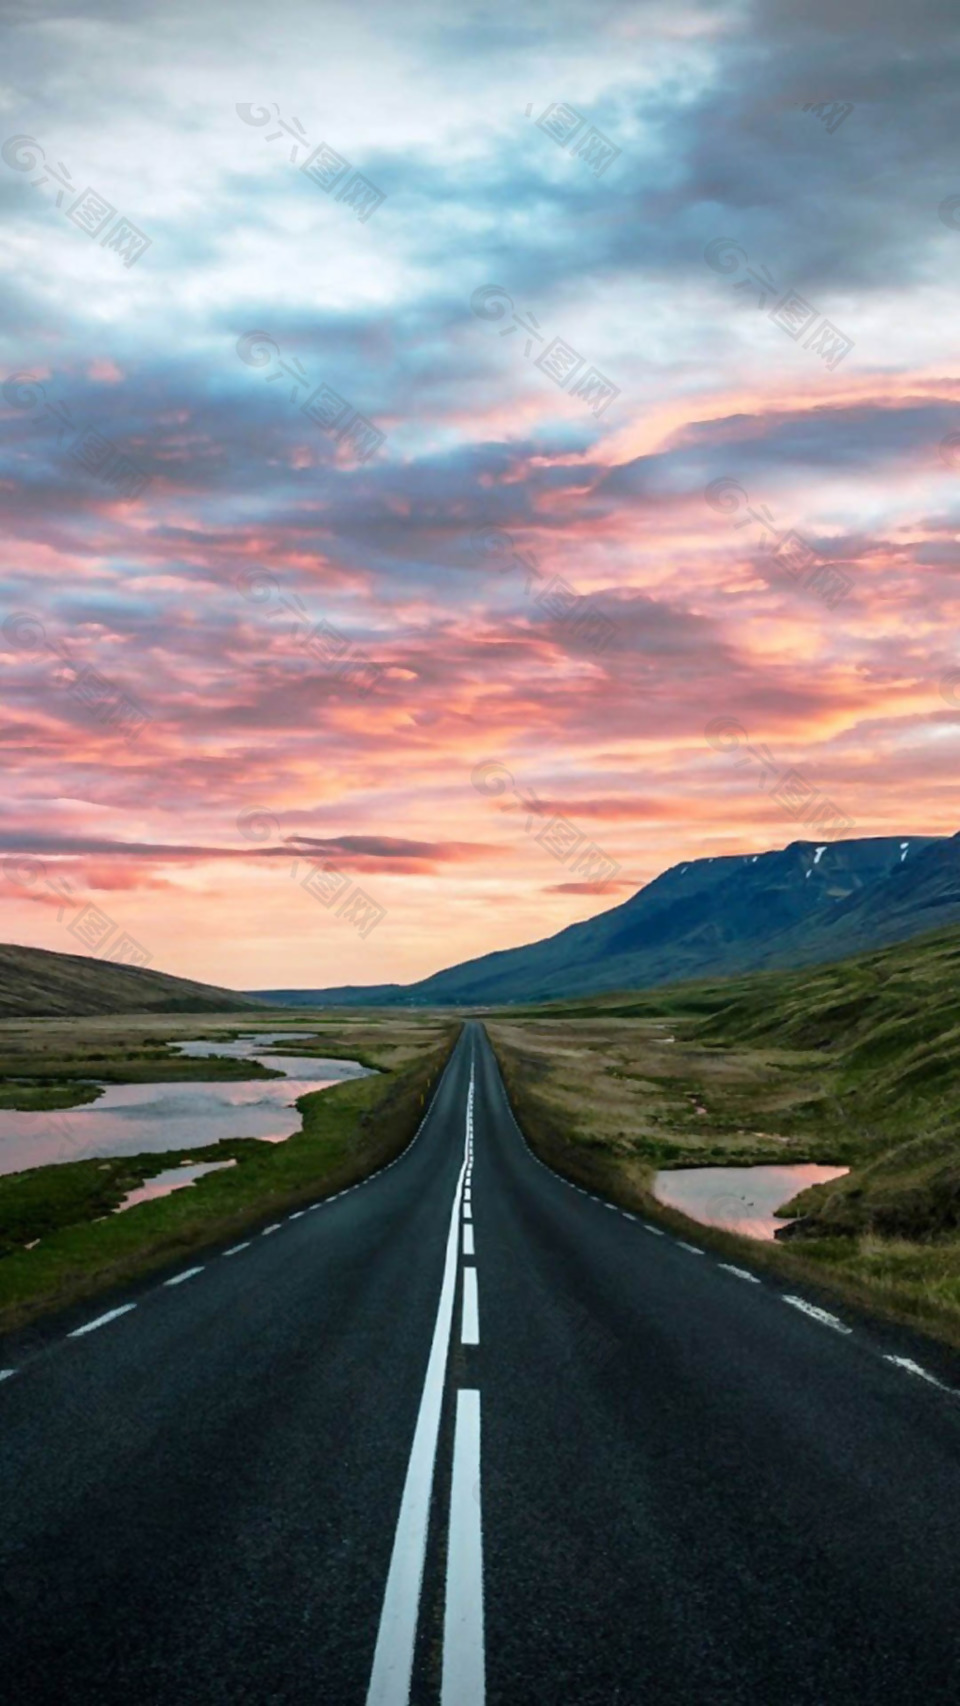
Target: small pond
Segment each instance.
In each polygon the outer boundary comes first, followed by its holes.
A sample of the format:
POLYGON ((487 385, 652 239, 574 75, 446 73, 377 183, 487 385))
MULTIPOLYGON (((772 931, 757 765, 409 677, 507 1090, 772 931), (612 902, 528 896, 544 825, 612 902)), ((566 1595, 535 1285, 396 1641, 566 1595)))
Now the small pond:
POLYGON ((235 1160, 229 1160, 204 1164, 184 1163, 178 1167, 171 1168, 154 1175, 126 1195, 114 1212, 121 1212, 142 1203, 152 1201, 192 1184, 199 1178, 213 1171, 236 1166, 235 1160))
POLYGON ((805 1188, 843 1176, 848 1168, 807 1163, 746 1166, 726 1166, 662 1170, 655 1175, 653 1193, 659 1201, 703 1223, 762 1240, 772 1240, 777 1230, 789 1221, 776 1215, 775 1210, 783 1206, 805 1188))

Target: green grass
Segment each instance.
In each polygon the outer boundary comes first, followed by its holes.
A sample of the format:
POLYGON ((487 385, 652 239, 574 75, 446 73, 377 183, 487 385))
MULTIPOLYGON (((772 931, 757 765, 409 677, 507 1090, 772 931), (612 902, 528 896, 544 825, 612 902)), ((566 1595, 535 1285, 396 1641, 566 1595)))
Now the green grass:
POLYGON ((459 1024, 421 1024, 415 1043, 398 1036, 404 1021, 384 1025, 380 1060, 393 1056, 399 1063, 373 1077, 350 1080, 325 1090, 309 1092, 296 1101, 304 1123, 300 1132, 279 1145, 239 1139, 187 1150, 60 1164, 0 1177, 0 1330, 10 1329, 46 1311, 72 1303, 237 1234, 262 1219, 345 1188, 398 1155, 412 1137, 455 1042, 459 1024), (114 1215, 113 1210, 131 1188, 187 1158, 200 1162, 234 1159, 237 1165, 202 1177, 193 1185, 114 1215), (36 1248, 23 1247, 39 1237, 36 1248))
MULTIPOLYGON (((505 1010, 488 1026, 523 1128, 546 1160, 597 1191, 664 1218, 649 1190, 658 1165, 714 1165, 813 1160, 849 1166, 847 1177, 803 1193, 783 1210, 797 1219, 789 1242, 771 1247, 719 1233, 719 1239, 760 1264, 781 1265, 960 1343, 960 934, 956 928, 842 962, 801 971, 759 973, 647 992, 505 1010), (676 1039, 668 1051, 655 1027, 665 1023, 676 1039), (694 1099, 707 1108, 706 1118, 691 1114, 694 1099)), ((697 1225, 699 1241, 716 1242, 711 1231, 697 1225)))

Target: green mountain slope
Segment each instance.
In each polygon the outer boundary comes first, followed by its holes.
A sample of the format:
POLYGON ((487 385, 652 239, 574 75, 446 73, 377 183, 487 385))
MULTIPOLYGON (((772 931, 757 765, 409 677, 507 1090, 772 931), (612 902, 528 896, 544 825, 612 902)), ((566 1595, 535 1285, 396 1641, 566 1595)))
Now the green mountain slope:
POLYGON ((404 988, 381 986, 367 990, 258 991, 262 998, 345 1004, 496 1004, 653 986, 692 977, 732 975, 744 970, 827 961, 908 938, 941 923, 960 922, 960 837, 883 837, 846 840, 824 845, 805 840, 759 855, 742 855, 683 862, 667 870, 623 904, 539 942, 478 957, 404 988))

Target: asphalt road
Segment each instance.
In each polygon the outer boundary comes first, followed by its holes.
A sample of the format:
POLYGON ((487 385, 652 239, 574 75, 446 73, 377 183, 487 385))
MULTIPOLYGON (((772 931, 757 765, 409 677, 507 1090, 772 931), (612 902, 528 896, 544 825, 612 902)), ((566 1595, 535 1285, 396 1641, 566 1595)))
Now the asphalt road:
POLYGON ((0 1468, 0 1700, 78 1706, 300 1706, 542 1706, 642 1706, 648 1702, 955 1703, 960 1652, 960 1402, 943 1363, 845 1313, 809 1314, 799 1298, 576 1191, 533 1159, 517 1131, 483 1030, 467 1026, 419 1136, 401 1160, 362 1186, 173 1273, 1 1346, 0 1468))

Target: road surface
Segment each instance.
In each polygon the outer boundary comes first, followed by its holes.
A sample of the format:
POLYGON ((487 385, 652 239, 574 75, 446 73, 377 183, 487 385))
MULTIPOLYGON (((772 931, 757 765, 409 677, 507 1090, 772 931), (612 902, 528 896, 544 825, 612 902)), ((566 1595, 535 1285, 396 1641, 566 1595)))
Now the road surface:
POLYGON ((651 1228, 560 1181, 530 1154, 515 1126, 483 1028, 467 1024, 417 1140, 394 1165, 359 1187, 0 1348, 0 1469, 0 1700, 78 1706, 437 1706, 644 1706, 649 1703, 955 1702, 960 1652, 960 1402, 942 1361, 889 1334, 651 1228))

